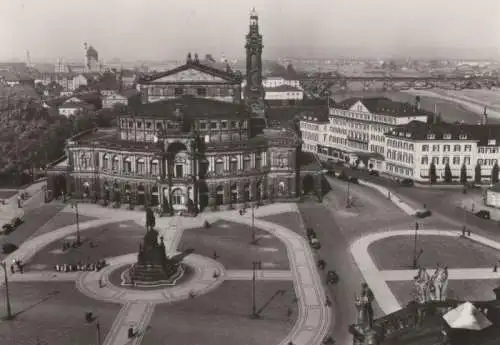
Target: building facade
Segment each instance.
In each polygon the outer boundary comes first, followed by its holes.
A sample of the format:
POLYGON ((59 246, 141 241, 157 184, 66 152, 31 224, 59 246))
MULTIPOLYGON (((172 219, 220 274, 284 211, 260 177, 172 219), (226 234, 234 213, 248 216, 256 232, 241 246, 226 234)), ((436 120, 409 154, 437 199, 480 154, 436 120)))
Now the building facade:
POLYGON ((498 179, 498 160, 500 156, 500 125, 488 124, 486 120, 479 124, 452 124, 441 121, 439 116, 420 110, 418 104, 413 105, 395 102, 385 99, 352 99, 330 106, 328 119, 313 117, 302 117, 300 124, 303 141, 303 150, 317 155, 320 159, 346 162, 352 164, 359 161, 359 157, 368 157, 366 163, 370 168, 400 180, 408 179, 423 183, 438 182, 456 183, 460 182, 495 183, 498 179))
MULTIPOLYGON (((95 130, 78 135, 68 140, 65 157, 52 165, 48 170, 48 191, 54 198, 64 193, 88 200, 101 201, 105 203, 160 206, 164 210, 183 211, 226 208, 241 204, 295 198, 300 194, 297 154, 300 150, 300 133, 286 129, 266 129, 264 116, 248 105, 255 100, 256 93, 250 101, 241 99, 241 75, 204 66, 195 56, 188 55, 187 63, 172 70, 143 77, 138 81, 137 88, 141 95, 142 103, 127 106, 127 111, 117 117, 117 128, 110 130, 95 130)), ((247 58, 253 74, 259 65, 260 57, 255 57, 255 52, 261 52, 261 40, 247 40, 247 58)), ((250 33, 258 32, 257 14, 253 10, 250 20, 250 33)), ((261 83, 260 75, 256 80, 261 83)))

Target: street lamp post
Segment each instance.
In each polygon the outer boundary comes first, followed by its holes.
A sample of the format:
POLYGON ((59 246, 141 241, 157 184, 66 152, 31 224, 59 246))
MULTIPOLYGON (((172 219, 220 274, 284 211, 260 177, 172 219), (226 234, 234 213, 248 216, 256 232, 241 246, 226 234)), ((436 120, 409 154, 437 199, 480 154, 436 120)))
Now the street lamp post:
POLYGON ((346 204, 346 208, 350 208, 351 207, 350 196, 350 181, 348 177, 347 184, 347 189, 346 204))
POLYGON ((255 225, 254 220, 255 222, 255 218, 254 209, 255 207, 252 203, 251 210, 251 217, 252 221, 251 226, 251 244, 256 244, 256 242, 255 225))
POLYGON ((259 318, 259 315, 257 314, 256 307, 256 270, 261 269, 261 261, 253 261, 252 264, 252 311, 251 318, 255 318, 253 319, 259 318))
POLYGON ((72 208, 76 209, 75 210, 76 228, 76 234, 77 238, 76 242, 79 247, 81 244, 80 230, 79 221, 79 215, 78 204, 75 200, 72 204, 72 208))
POLYGON ((97 345, 101 345, 101 331, 100 324, 97 320, 96 325, 96 331, 97 341, 97 345))
POLYGON ((414 241, 413 260, 412 266, 414 270, 415 269, 417 268, 418 255, 417 257, 417 239, 419 227, 419 223, 417 221, 415 224, 414 241))
POLYGON ((7 312, 6 319, 9 320, 13 318, 11 307, 9 290, 8 279, 8 275, 7 266, 5 261, 1 261, 1 267, 3 268, 4 274, 4 278, 6 297, 6 304, 7 312))

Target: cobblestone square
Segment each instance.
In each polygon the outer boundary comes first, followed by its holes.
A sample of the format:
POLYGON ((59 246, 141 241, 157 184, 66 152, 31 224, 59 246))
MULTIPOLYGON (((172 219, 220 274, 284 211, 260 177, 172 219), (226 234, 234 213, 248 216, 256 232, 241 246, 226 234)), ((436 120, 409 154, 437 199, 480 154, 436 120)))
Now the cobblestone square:
MULTIPOLYGON (((82 244, 80 248, 72 248, 62 252, 63 239, 50 244, 37 253, 27 265, 27 270, 50 270, 57 264, 75 264, 79 261, 91 263, 101 259, 132 253, 138 251, 138 246, 146 230, 133 221, 126 221, 108 224, 90 229, 81 232, 82 244)), ((76 241, 76 234, 67 238, 67 241, 76 241)))
POLYGON ((286 291, 284 295, 277 296, 262 313, 260 319, 255 320, 248 318, 252 311, 252 281, 224 281, 220 287, 205 295, 170 305, 166 304, 156 306, 149 328, 146 332, 142 344, 202 344, 206 345, 237 344, 259 345, 264 344, 279 344, 291 330, 297 315, 297 308, 293 301, 295 296, 292 282, 266 282, 258 281, 256 285, 256 301, 257 309, 261 308, 278 290, 282 289, 286 291), (292 309, 292 316, 288 318, 288 308, 292 309))
MULTIPOLYGON (((500 252, 491 248, 464 238, 429 235, 419 235, 417 238, 417 251, 423 248, 423 253, 419 259, 419 265, 428 268, 435 268, 437 264, 447 265, 450 269, 457 268, 480 268, 493 267, 500 259, 500 252)), ((380 270, 399 269, 409 268, 412 264, 414 249, 414 236, 394 236, 372 243, 369 248, 369 252, 376 265, 380 270)))
POLYGON ((252 269, 252 261, 261 260, 263 269, 278 269, 283 270, 289 268, 288 259, 286 249, 282 242, 278 239, 273 237, 266 232, 256 229, 256 237, 259 238, 257 245, 251 245, 252 233, 250 225, 249 226, 221 220, 213 223, 209 228, 186 229, 183 233, 179 247, 180 251, 190 248, 194 249, 195 253, 213 258, 214 252, 217 254, 217 260, 223 264, 227 269, 252 269))
MULTIPOLYGON (((91 312, 98 317, 101 328, 101 339, 104 339, 121 307, 119 304, 105 303, 88 298, 77 291, 73 282, 41 282, 17 283, 10 283, 10 293, 13 313, 17 315, 13 321, 0 321, 0 344, 32 345, 37 344, 64 345, 87 345, 96 343, 97 334, 95 325, 85 323, 85 312, 91 312)), ((0 301, 0 314, 5 315, 5 300, 3 297, 0 301)))

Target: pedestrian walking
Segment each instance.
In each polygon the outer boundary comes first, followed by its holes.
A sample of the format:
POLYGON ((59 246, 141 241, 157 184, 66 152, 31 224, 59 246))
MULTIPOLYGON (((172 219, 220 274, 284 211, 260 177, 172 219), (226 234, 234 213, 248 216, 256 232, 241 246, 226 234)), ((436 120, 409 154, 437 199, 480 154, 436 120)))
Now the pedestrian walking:
POLYGON ((14 274, 15 272, 15 268, 13 264, 11 264, 10 269, 11 270, 11 274, 14 274))
POLYGON ((328 296, 326 297, 325 306, 326 306, 330 307, 332 303, 329 298, 328 296))
POLYGON ((469 228, 468 233, 469 238, 471 235, 471 231, 469 228))
POLYGON ((462 237, 465 237, 466 233, 466 228, 465 224, 462 228, 462 237))
POLYGON ((497 272, 498 268, 497 264, 495 264, 493 268, 493 272, 497 272))
POLYGON ((288 306, 287 313, 287 317, 290 318, 291 318, 292 314, 293 314, 293 310, 289 307, 288 306))

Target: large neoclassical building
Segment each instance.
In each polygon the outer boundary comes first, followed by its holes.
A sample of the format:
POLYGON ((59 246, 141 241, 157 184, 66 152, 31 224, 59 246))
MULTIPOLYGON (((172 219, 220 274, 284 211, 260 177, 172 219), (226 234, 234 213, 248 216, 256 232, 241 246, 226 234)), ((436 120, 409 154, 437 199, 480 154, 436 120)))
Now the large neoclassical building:
POLYGON ((142 103, 129 108, 117 118, 117 127, 110 129, 96 129, 76 135, 67 141, 66 155, 48 168, 48 192, 54 198, 66 193, 85 200, 108 201, 123 204, 168 206, 172 210, 184 210, 193 207, 202 210, 208 206, 216 209, 223 205, 243 204, 249 202, 296 198, 300 192, 300 171, 296 157, 300 151, 300 139, 295 130, 268 128, 264 109, 262 81, 262 37, 259 32, 258 15, 252 10, 248 33, 246 37, 247 71, 245 77, 229 69, 219 70, 202 64, 196 55, 189 54, 185 64, 172 70, 143 77, 137 84, 142 103), (246 82, 243 100, 241 87, 243 78, 246 82))

